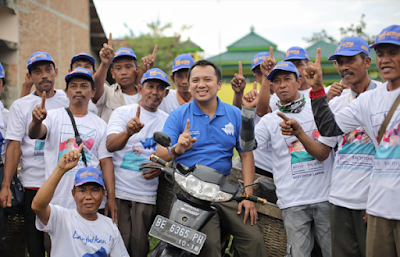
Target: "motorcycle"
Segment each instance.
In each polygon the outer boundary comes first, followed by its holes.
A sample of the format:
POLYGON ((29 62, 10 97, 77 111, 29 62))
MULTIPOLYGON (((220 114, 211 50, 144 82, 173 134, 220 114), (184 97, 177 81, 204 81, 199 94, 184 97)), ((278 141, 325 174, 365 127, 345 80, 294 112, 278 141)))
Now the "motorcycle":
MULTIPOLYGON (((173 199, 168 219, 157 214, 149 233, 152 237, 158 238, 160 241, 150 254, 150 257, 177 256, 195 256, 199 254, 205 242, 207 235, 199 231, 204 227, 218 210, 210 203, 225 202, 235 200, 239 202, 245 199, 257 203, 266 204, 266 200, 252 195, 248 195, 245 191, 246 187, 257 184, 264 190, 275 190, 275 185, 268 179, 262 179, 258 182, 245 186, 241 185, 238 187, 227 182, 224 175, 215 169, 199 164, 189 167, 172 161, 168 162, 152 154, 150 160, 163 166, 148 166, 145 168, 157 168, 162 170, 167 177, 172 183, 176 184, 185 192, 185 196, 181 194, 176 194, 173 199)), ((171 142, 169 136, 161 132, 155 132, 153 138, 158 144, 168 148, 171 142)))

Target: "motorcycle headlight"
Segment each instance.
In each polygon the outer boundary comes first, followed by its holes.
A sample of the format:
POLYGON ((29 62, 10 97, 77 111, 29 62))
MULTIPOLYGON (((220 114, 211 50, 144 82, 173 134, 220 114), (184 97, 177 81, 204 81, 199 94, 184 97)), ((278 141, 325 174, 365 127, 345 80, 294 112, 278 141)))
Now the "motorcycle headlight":
POLYGON ((214 202, 222 202, 229 201, 233 196, 232 194, 226 193, 220 190, 219 185, 214 184, 203 181, 192 175, 187 176, 187 177, 177 172, 174 173, 174 178, 177 183, 184 191, 197 198, 203 200, 214 202))

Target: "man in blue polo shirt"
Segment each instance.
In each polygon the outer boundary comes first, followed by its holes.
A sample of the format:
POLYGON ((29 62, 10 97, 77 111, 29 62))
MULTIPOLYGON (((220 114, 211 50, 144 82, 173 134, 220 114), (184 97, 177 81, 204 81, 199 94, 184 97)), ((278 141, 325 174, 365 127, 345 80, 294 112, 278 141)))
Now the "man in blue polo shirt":
MULTIPOLYGON (((217 92, 222 87, 221 71, 214 63, 204 60, 200 60, 191 67, 188 72, 189 87, 194 100, 190 103, 182 106, 171 112, 164 126, 164 133, 170 136, 172 145, 171 150, 177 162, 189 166, 199 163, 213 168, 228 176, 231 171, 231 159, 233 155, 233 148, 236 147, 242 160, 243 168, 243 179, 245 185, 252 183, 254 179, 254 159, 251 151, 245 152, 240 148, 239 137, 241 118, 240 110, 234 106, 223 103, 217 96, 217 92)), ((237 252, 241 256, 267 256, 262 231, 258 226, 251 226, 256 224, 257 214, 254 203, 246 201, 240 203, 234 202, 215 204, 219 211, 201 231, 207 234, 207 239, 199 256, 220 256, 220 225, 224 226, 229 232, 235 236, 237 252), (248 217, 251 222, 246 222, 248 217), (246 209, 242 213, 242 208, 246 209)), ((166 148, 159 145, 156 150, 156 154, 165 160, 171 160, 171 156, 166 148)), ((249 194, 253 194, 253 187, 248 187, 245 191, 249 194)))

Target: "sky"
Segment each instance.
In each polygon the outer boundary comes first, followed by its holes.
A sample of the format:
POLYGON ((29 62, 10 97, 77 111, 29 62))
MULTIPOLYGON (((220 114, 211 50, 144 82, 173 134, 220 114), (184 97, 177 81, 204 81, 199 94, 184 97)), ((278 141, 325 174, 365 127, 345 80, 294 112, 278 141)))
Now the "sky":
POLYGON ((309 45, 303 38, 312 36, 314 32, 320 32, 323 28, 331 36, 340 41, 340 28, 352 25, 358 25, 362 14, 365 14, 366 32, 372 35, 377 35, 385 27, 395 24, 400 24, 400 0, 365 0, 361 1, 351 0, 342 1, 330 0, 307 0, 297 1, 281 0, 277 1, 265 0, 166 0, 159 1, 153 0, 94 0, 97 11, 107 37, 111 31, 114 39, 129 35, 129 29, 137 36, 143 33, 148 33, 147 23, 160 20, 162 24, 172 23, 172 29, 166 32, 168 36, 180 31, 183 25, 192 25, 190 29, 182 33, 182 40, 190 39, 204 50, 204 59, 226 51, 228 46, 249 33, 251 26, 254 26, 254 31, 261 36, 276 44, 278 49, 285 52, 289 47, 294 46, 308 47, 309 45), (125 23, 130 29, 126 28, 125 23))

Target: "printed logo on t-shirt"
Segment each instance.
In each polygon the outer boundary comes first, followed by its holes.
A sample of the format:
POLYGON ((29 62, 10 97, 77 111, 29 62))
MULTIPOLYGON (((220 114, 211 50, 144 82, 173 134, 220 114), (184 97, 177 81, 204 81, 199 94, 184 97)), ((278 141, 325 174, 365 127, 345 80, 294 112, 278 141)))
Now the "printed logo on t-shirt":
POLYGON ((230 122, 224 126, 226 127, 221 129, 228 135, 232 135, 233 137, 234 133, 234 127, 232 123, 230 122))
POLYGON ((34 159, 43 159, 44 155, 44 151, 45 141, 43 140, 36 139, 35 142, 34 153, 34 157, 35 155, 34 159))
MULTIPOLYGON (((60 138, 60 142, 58 160, 60 159, 63 154, 78 149, 79 147, 76 142, 75 134, 74 134, 72 124, 63 124, 61 127, 60 138)), ((81 139, 84 146, 84 151, 88 167, 90 165, 91 159, 95 156, 90 152, 92 148, 97 137, 97 130, 92 128, 81 125, 77 125, 78 130, 80 134, 81 139)), ((82 160, 81 156, 80 159, 76 167, 69 171, 64 175, 71 176, 75 175, 76 171, 81 168, 86 166, 82 160)))
MULTIPOLYGON (((293 179, 305 178, 314 176, 324 174, 324 163, 317 160, 311 155, 307 152, 302 143, 298 140, 295 141, 291 141, 293 142, 288 145, 289 152, 291 156, 291 161, 292 175, 293 179)), ((320 135, 317 129, 312 129, 314 121, 300 124, 303 128, 307 128, 311 125, 310 131, 306 134, 310 134, 313 140, 317 141, 320 135)), ((284 140, 288 140, 294 137, 289 137, 284 140)))
POLYGON ((147 138, 143 141, 139 141, 141 145, 138 144, 132 147, 132 152, 130 152, 124 155, 122 159, 121 168, 134 171, 141 172, 140 168, 142 164, 150 162, 148 158, 147 158, 142 155, 145 151, 149 151, 154 152, 156 148, 157 144, 152 137, 149 138, 147 138))
MULTIPOLYGON (((391 124, 396 124, 390 130, 386 130, 382 140, 376 152, 374 166, 374 173, 373 177, 400 177, 400 142, 399 138, 400 134, 400 118, 395 121, 397 122, 391 124)), ((393 116, 392 121, 394 117, 393 116)))
POLYGON ((359 170, 372 171, 373 163, 374 162, 375 148, 373 144, 371 139, 365 131, 361 129, 357 129, 343 136, 342 148, 339 151, 339 157, 337 169, 355 170, 359 170))
POLYGON ((87 253, 81 257, 106 257, 108 256, 106 251, 102 246, 101 249, 100 249, 95 253, 91 254, 87 253))

